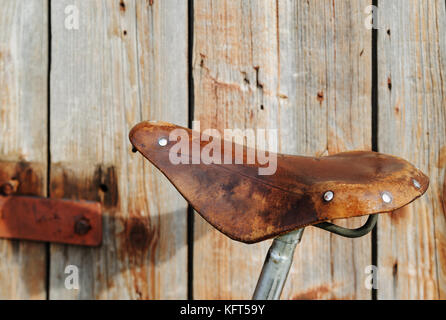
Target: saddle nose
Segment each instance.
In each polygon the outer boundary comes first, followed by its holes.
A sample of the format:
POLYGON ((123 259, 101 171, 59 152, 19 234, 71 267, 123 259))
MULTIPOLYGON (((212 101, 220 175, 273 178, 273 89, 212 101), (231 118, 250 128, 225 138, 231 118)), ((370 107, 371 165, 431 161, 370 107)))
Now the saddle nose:
POLYGON ((134 147, 138 151, 163 173, 197 212, 213 226, 232 239, 247 243, 255 243, 297 229, 329 220, 347 218, 393 211, 408 204, 425 193, 429 185, 429 178, 408 162, 400 158, 370 151, 357 151, 341 153, 325 157, 309 157, 269 153, 269 158, 276 160, 276 170, 271 175, 260 175, 258 169, 265 166, 255 159, 254 163, 247 163, 249 153, 252 149, 222 140, 217 137, 200 139, 200 133, 165 122, 144 122, 135 126, 130 133, 130 140, 134 147), (212 156, 214 160, 221 157, 221 162, 197 161, 194 146, 198 155, 209 154, 210 144, 213 140, 212 156), (242 161, 236 159, 237 150, 243 150, 242 161), (224 156, 233 161, 223 161, 224 156), (226 149, 227 145, 231 147, 230 153, 226 149))

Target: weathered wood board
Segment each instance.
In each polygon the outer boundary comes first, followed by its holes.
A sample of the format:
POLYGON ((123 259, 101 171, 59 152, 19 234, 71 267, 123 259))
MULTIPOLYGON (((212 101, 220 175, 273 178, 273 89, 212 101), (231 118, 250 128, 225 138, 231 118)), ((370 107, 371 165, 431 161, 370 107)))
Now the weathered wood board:
POLYGON ((104 209, 104 235, 102 247, 92 249, 55 245, 51 245, 50 298, 63 299, 181 299, 187 298, 187 205, 166 179, 138 155, 132 154, 128 136, 131 127, 143 119, 153 118, 187 125, 188 106, 187 69, 187 4, 183 1, 146 1, 142 0, 100 1, 64 1, 53 1, 51 10, 52 30, 51 111, 51 196, 97 200, 102 201, 104 209), (68 264, 79 267, 80 290, 67 290, 64 285, 66 275, 64 271, 68 264), (73 4, 79 12, 79 30, 65 28, 66 16, 64 9, 73 4))
MULTIPOLYGON (((101 247, 89 248, 20 241, 0 240, 0 299, 184 299, 192 286, 194 299, 250 299, 270 242, 254 245, 245 245, 228 240, 195 214, 193 243, 187 240, 187 204, 165 177, 139 155, 133 153, 127 136, 132 126, 142 120, 163 120, 187 127, 189 111, 201 122, 201 129, 250 128, 277 129, 279 152, 306 155, 326 155, 353 149, 370 150, 372 141, 372 69, 377 70, 378 151, 403 157, 416 165, 430 177, 431 185, 427 194, 406 208, 380 217, 377 235, 378 299, 446 299, 446 179, 446 36, 446 3, 441 0, 379 0, 376 23, 378 60, 375 66, 372 61, 372 31, 367 28, 367 8, 372 1, 279 0, 275 1, 162 0, 0 0, 0 162, 28 163, 38 182, 33 193, 43 196, 101 201, 104 209, 104 241, 101 247), (79 269, 80 289, 66 289, 66 267, 75 265, 79 269), (188 270, 188 244, 193 246, 192 270, 188 270), (188 106, 188 90, 193 89, 195 106, 188 106), (193 28, 193 44, 189 42, 188 29, 193 28), (193 4, 192 20, 188 20, 188 7, 193 4), (188 81, 188 72, 193 74, 193 84, 188 81), (192 50, 192 61, 188 61, 188 50, 192 50)), ((373 293, 365 287, 367 265, 372 265, 372 236, 354 240, 347 240, 313 228, 307 228, 295 255, 294 263, 282 299, 370 299, 373 293)), ((365 218, 338 224, 356 228, 365 218)))
MULTIPOLYGON (((293 1, 194 1, 194 34, 193 67, 195 102, 194 119, 200 121, 201 129, 250 128, 277 129, 279 133, 279 151, 291 154, 324 155, 352 149, 371 149, 371 31, 364 27, 364 10, 369 1, 342 2, 314 1, 309 2, 293 1)), ((342 239, 308 227, 297 250, 292 270, 282 298, 355 299, 370 299, 372 293, 364 287, 365 267, 371 264, 371 236, 356 240, 342 239)), ((231 241, 211 228, 200 217, 196 215, 194 250, 194 299, 248 299, 252 295, 269 243, 248 246, 231 241)), ((353 221, 348 226, 357 226, 359 222, 353 221)))
POLYGON ((444 1, 401 0, 397 1, 383 0, 379 2, 378 19, 378 36, 379 116, 378 126, 379 134, 378 138, 380 151, 403 157, 415 164, 430 177, 430 188, 425 196, 411 205, 390 216, 381 218, 378 227, 378 259, 379 275, 378 299, 446 299, 446 233, 445 206, 446 130, 446 10, 444 1))
MULTIPOLYGON (((40 181, 33 192, 42 196, 46 195, 47 165, 47 105, 48 45, 48 0, 0 0, 0 162, 28 162, 27 169, 31 170, 36 177, 40 181)), ((0 299, 46 299, 46 244, 21 241, 0 240, 0 299)))

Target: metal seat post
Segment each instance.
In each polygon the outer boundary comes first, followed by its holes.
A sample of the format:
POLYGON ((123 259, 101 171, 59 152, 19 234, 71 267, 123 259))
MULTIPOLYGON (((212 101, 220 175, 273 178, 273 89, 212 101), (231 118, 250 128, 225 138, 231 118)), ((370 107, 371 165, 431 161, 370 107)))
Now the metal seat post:
MULTIPOLYGON (((291 266, 295 249, 297 245, 301 240, 303 234, 304 228, 302 228, 275 238, 268 252, 253 296, 253 300, 278 300, 280 297, 291 266)), ((314 226, 346 238, 359 238, 369 233, 375 226, 379 215, 370 215, 365 223, 362 227, 355 229, 348 229, 326 222, 314 226)))
POLYGON ((278 300, 280 297, 286 280, 291 267, 296 246, 300 241, 303 234, 304 228, 302 228, 275 238, 268 252, 253 296, 253 300, 278 300))

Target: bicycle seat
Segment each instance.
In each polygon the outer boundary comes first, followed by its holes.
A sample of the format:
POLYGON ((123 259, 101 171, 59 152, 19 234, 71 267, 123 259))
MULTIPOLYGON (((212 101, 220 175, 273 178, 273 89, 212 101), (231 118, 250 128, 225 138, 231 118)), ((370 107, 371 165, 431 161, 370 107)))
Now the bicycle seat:
POLYGON ((163 173, 197 212, 214 227, 232 239, 246 243, 254 243, 286 233, 296 229, 330 220, 354 217, 393 211, 408 204, 425 193, 429 184, 429 178, 408 162, 400 158, 370 151, 352 151, 324 157, 309 157, 269 153, 277 158, 276 172, 269 175, 259 175, 259 168, 266 167, 258 162, 247 164, 247 153, 253 150, 243 146, 243 164, 236 164, 235 160, 237 144, 220 139, 220 148, 213 149, 213 157, 223 157, 225 144, 231 146, 232 162, 206 164, 202 161, 192 165, 194 153, 193 143, 199 147, 199 152, 206 151, 206 146, 216 138, 200 138, 199 133, 192 134, 191 130, 168 123, 151 121, 138 124, 131 131, 129 137, 136 151, 138 151, 163 173), (178 132, 184 132, 188 141, 188 148, 179 148, 178 132), (170 156, 183 159, 182 163, 176 164, 171 160, 170 156), (176 139, 169 138, 174 131, 176 139))

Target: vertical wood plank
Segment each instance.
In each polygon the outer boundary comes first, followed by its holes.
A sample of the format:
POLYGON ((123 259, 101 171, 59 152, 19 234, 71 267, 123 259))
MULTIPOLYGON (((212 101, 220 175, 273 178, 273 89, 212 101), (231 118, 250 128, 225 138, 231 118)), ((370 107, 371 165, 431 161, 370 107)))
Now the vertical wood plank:
MULTIPOLYGON (((264 2, 228 1, 194 1, 194 37, 193 60, 194 94, 194 119, 201 122, 201 130, 212 128, 222 131, 226 128, 270 128, 268 115, 272 114, 277 103, 275 92, 277 84, 277 43, 274 32, 269 31, 275 29, 275 4, 271 1, 264 2), (269 90, 271 94, 264 94, 264 90, 269 90)), ((259 273, 268 247, 267 243, 247 245, 232 241, 216 231, 199 216, 195 213, 194 236, 194 268, 193 287, 194 299, 247 299, 253 294, 255 279, 259 273)))
MULTIPOLYGON (((262 128, 279 129, 279 150, 284 153, 320 156, 353 149, 371 149, 371 31, 364 27, 364 10, 370 1, 337 2, 319 1, 304 2, 300 1, 196 1, 194 3, 194 31, 193 70, 195 94, 195 120, 201 120, 201 129, 212 128, 262 128)), ((355 240, 342 239, 312 228, 307 228, 295 256, 294 263, 282 299, 369 299, 372 293, 364 287, 364 268, 371 264, 371 236, 355 240)), ((234 242, 224 237, 196 216, 194 251, 194 298, 242 299, 251 298, 269 242, 249 246, 234 242)), ((347 222, 350 227, 357 226, 363 219, 347 222)))
POLYGON ((64 1, 53 2, 51 15, 53 39, 51 84, 51 192, 53 197, 72 197, 102 201, 104 210, 104 233, 102 247, 90 249, 56 245, 51 245, 51 268, 50 299, 182 299, 187 297, 187 274, 186 203, 166 180, 138 155, 132 154, 128 134, 132 126, 144 119, 151 118, 187 124, 187 4, 180 0, 158 1, 132 0, 110 1, 64 1), (67 290, 64 286, 65 276, 64 271, 67 264, 79 267, 80 290, 67 290), (79 9, 80 30, 67 30, 64 25, 66 7, 73 4, 79 9))
MULTIPOLYGON (((281 90, 288 98, 281 106, 280 112, 281 144, 282 150, 286 153, 322 156, 350 150, 371 150, 371 95, 372 47, 371 32, 364 25, 366 7, 370 5, 371 1, 328 1, 302 2, 288 1, 279 6, 279 16, 282 21, 281 54, 281 90)), ((307 228, 295 257, 295 261, 285 293, 286 297, 296 299, 371 299, 371 292, 365 286, 365 268, 372 264, 371 253, 371 235, 358 239, 347 239, 313 228, 307 228)), ((360 226, 366 217, 335 222, 338 224, 352 228, 360 226)))
MULTIPOLYGON (((0 161, 21 162, 30 162, 30 167, 40 180, 39 184, 40 195, 45 196, 46 192, 47 160, 47 101, 48 49, 48 0, 20 0, 14 1, 0 0, 0 157, 0 161)), ((46 267, 46 250, 44 244, 23 241, 0 240, 0 299, 45 299, 46 267)))
POLYGON ((430 187, 426 195, 409 206, 381 219, 378 226, 379 299, 446 299, 446 257, 445 253, 446 241, 445 199, 446 137, 446 97, 446 14, 444 1, 423 1, 419 0, 403 1, 380 0, 379 5, 378 31, 379 117, 379 150, 405 158, 415 164, 430 177, 430 187))

